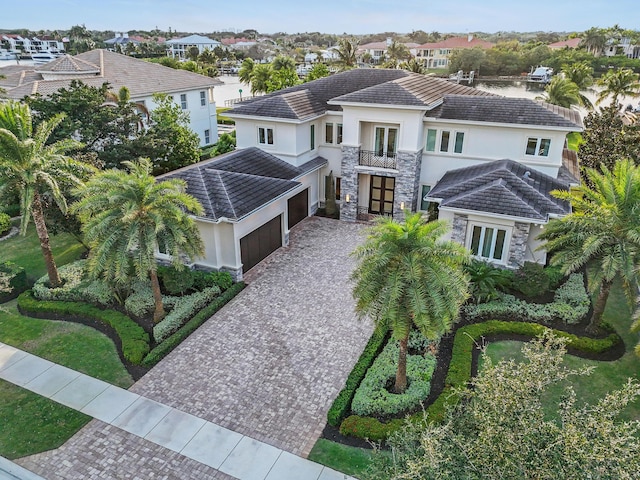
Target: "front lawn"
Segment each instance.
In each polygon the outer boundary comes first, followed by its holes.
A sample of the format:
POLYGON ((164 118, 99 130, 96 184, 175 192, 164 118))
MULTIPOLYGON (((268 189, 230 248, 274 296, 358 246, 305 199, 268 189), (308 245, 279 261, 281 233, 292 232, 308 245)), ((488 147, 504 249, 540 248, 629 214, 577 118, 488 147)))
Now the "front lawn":
POLYGON ((309 455, 308 459, 349 475, 358 477, 366 471, 371 460, 373 452, 372 450, 354 447, 334 442, 321 438, 316 443, 309 455))

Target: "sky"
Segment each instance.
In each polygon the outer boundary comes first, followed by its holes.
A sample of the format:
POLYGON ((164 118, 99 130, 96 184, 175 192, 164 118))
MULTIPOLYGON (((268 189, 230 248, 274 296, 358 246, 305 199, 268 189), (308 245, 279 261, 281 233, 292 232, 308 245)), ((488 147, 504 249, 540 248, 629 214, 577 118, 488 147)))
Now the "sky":
POLYGON ((361 34, 387 32, 408 33, 415 30, 464 33, 509 31, 526 32, 537 31, 580 32, 594 26, 609 27, 618 24, 623 28, 640 29, 640 11, 637 0, 539 0, 533 1, 511 0, 341 0, 273 0, 269 2, 262 0, 129 0, 29 0, 28 2, 8 1, 0 11, 0 29, 56 30, 82 24, 91 30, 110 30, 117 31, 158 29, 194 33, 202 33, 226 30, 237 31, 254 29, 261 33, 285 32, 290 33, 309 32, 361 34))

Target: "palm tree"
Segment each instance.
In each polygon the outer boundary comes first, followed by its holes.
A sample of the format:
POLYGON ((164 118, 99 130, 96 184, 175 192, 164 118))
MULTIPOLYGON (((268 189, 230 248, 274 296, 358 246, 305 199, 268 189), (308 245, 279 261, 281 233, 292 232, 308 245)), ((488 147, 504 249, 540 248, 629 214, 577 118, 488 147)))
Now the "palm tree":
MULTIPOLYGON (((549 84, 545 88, 545 93, 538 98, 543 100, 548 103, 561 106, 566 108, 570 108, 573 106, 586 106, 584 102, 581 94, 577 85, 570 80, 561 76, 554 76, 549 84)), ((588 105, 591 105, 589 101, 588 105)))
POLYGON ((150 278, 155 302, 154 321, 159 322, 165 315, 158 278, 155 251, 159 249, 171 255, 175 266, 179 267, 182 254, 192 258, 203 254, 203 245, 197 225, 187 212, 197 215, 204 213, 202 207, 197 200, 185 193, 185 183, 177 178, 157 182, 151 174, 152 164, 148 159, 141 159, 136 162, 123 162, 130 172, 114 169, 100 173, 76 191, 79 201, 72 206, 73 210, 79 214, 87 242, 91 247, 88 265, 90 275, 125 284, 133 273, 140 279, 150 278))
POLYGON ((400 68, 414 73, 425 74, 426 70, 424 66, 421 62, 414 58, 400 64, 400 68))
POLYGON ((587 89, 593 85, 593 75, 594 69, 587 61, 583 61, 562 66, 562 71, 567 78, 578 86, 579 89, 583 90, 587 89))
POLYGON ((400 349, 394 392, 403 393, 407 386, 406 371, 407 344, 410 331, 415 325, 428 338, 435 339, 450 329, 458 314, 460 306, 468 296, 468 279, 462 268, 469 258, 468 251, 455 242, 439 239, 449 228, 444 221, 427 222, 420 213, 405 212, 405 220, 401 224, 389 218, 382 218, 371 230, 366 242, 353 253, 359 262, 351 277, 356 282, 352 294, 356 300, 356 311, 361 317, 368 315, 375 321, 378 327, 391 330, 393 338, 399 341, 400 349))
POLYGON ((560 266, 563 273, 568 274, 586 267, 590 291, 597 296, 588 328, 589 332, 597 332, 614 279, 619 276, 622 280, 628 300, 634 301, 637 295, 638 271, 640 262, 640 169, 631 160, 624 160, 616 163, 612 171, 601 165, 602 173, 590 168, 585 171, 592 188, 584 184, 569 191, 553 191, 555 197, 572 202, 573 213, 561 219, 553 219, 539 238, 548 242, 541 247, 551 254, 551 264, 560 266))
POLYGON ((634 73, 630 68, 619 68, 615 70, 611 69, 598 80, 598 85, 604 88, 599 92, 596 104, 599 104, 611 95, 613 105, 618 105, 618 100, 619 96, 636 97, 640 96, 640 86, 639 75, 634 73))
POLYGON ((251 85, 251 92, 253 96, 257 93, 264 93, 268 91, 268 82, 271 78, 272 70, 271 66, 268 64, 259 64, 254 66, 253 70, 252 70, 250 83, 251 85))
POLYGON ((341 38, 338 43, 336 50, 338 57, 336 63, 339 67, 340 70, 347 70, 355 67, 357 62, 356 56, 358 43, 357 39, 341 38))
POLYGON ((240 81, 245 84, 249 85, 251 80, 252 73, 255 66, 254 60, 249 57, 244 59, 238 73, 240 81))
POLYGON ((390 59, 398 61, 405 61, 411 59, 411 54, 409 50, 405 44, 397 42, 394 40, 389 46, 387 50, 387 54, 390 59))
POLYGON ((289 56, 278 55, 272 62, 272 69, 277 71, 282 69, 295 71, 295 60, 289 56))
POLYGON ((69 139, 47 144, 50 135, 65 117, 61 113, 46 121, 42 121, 34 132, 30 106, 17 102, 11 101, 0 105, 0 191, 12 191, 17 193, 20 199, 20 209, 21 217, 20 234, 26 235, 28 225, 31 218, 33 219, 46 265, 50 285, 55 288, 61 284, 60 278, 50 245, 49 236, 44 216, 42 195, 49 194, 64 214, 67 210, 67 203, 60 186, 61 182, 70 182, 77 185, 81 184, 78 175, 91 169, 89 166, 76 161, 65 155, 68 151, 82 146, 79 142, 69 139))
POLYGON ((606 44, 606 37, 603 30, 596 27, 594 27, 584 32, 584 36, 580 44, 585 47, 587 51, 591 53, 595 56, 599 56, 606 44))

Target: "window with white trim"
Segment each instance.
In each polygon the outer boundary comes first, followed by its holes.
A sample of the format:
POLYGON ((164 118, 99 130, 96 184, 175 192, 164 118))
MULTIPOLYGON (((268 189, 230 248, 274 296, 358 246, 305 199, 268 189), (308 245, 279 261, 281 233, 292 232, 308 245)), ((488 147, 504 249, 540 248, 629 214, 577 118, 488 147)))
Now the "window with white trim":
POLYGON ((485 259, 502 262, 507 252, 507 230, 496 226, 476 225, 472 225, 471 231, 470 248, 473 255, 485 259))
POLYGON ((200 94, 200 100, 201 106, 206 106, 207 101, 206 97, 206 93, 205 91, 201 91, 200 94))
POLYGON ((545 157, 549 155, 549 151, 551 139, 545 138, 529 137, 527 141, 526 150, 526 155, 537 156, 543 156, 545 157))
POLYGON ((343 124, 341 123, 337 123, 337 133, 336 144, 338 145, 342 144, 343 134, 343 124))
POLYGON ((272 128, 262 127, 258 127, 258 143, 264 145, 274 145, 274 134, 272 128))
POLYGON ((208 145, 210 142, 210 131, 209 129, 205 129, 204 132, 204 138, 205 142, 204 143, 208 145))
POLYGON ((329 144, 333 144, 334 142, 334 124, 329 122, 325 123, 325 143, 329 144))
POLYGON ((310 126, 310 149, 313 150, 315 149, 315 125, 313 124, 311 125, 310 126))
POLYGON ((188 108, 187 101, 187 95, 185 94, 180 94, 180 101, 181 107, 184 111, 185 110, 188 108))
POLYGON ((425 151, 429 152, 452 153, 458 154, 462 153, 465 133, 463 131, 443 130, 431 129, 427 129, 427 135, 425 147, 425 151))

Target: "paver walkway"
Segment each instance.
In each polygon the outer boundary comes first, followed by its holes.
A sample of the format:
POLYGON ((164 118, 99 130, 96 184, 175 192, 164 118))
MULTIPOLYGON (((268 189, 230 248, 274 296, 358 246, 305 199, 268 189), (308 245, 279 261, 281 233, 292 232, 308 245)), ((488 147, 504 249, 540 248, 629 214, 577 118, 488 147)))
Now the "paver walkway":
MULTIPOLYGON (((131 392, 295 455, 306 457, 323 430, 329 406, 343 385, 374 328, 370 323, 356 321, 349 277, 354 265, 350 252, 363 240, 362 225, 312 217, 298 224, 291 233, 290 246, 279 250, 251 271, 247 277, 248 287, 131 388, 131 392)), ((20 459, 18 463, 48 478, 72 479, 111 478, 161 478, 174 479, 230 478, 225 474, 175 453, 98 420, 91 422, 60 449, 20 459), (63 474, 51 476, 59 468, 65 469, 63 474)))
POLYGON ((305 480, 339 480, 347 477, 328 468, 214 424, 210 422, 70 369, 7 345, 0 342, 0 378, 100 420, 108 424, 207 466, 241 480, 263 479, 268 480, 294 479, 305 480))

